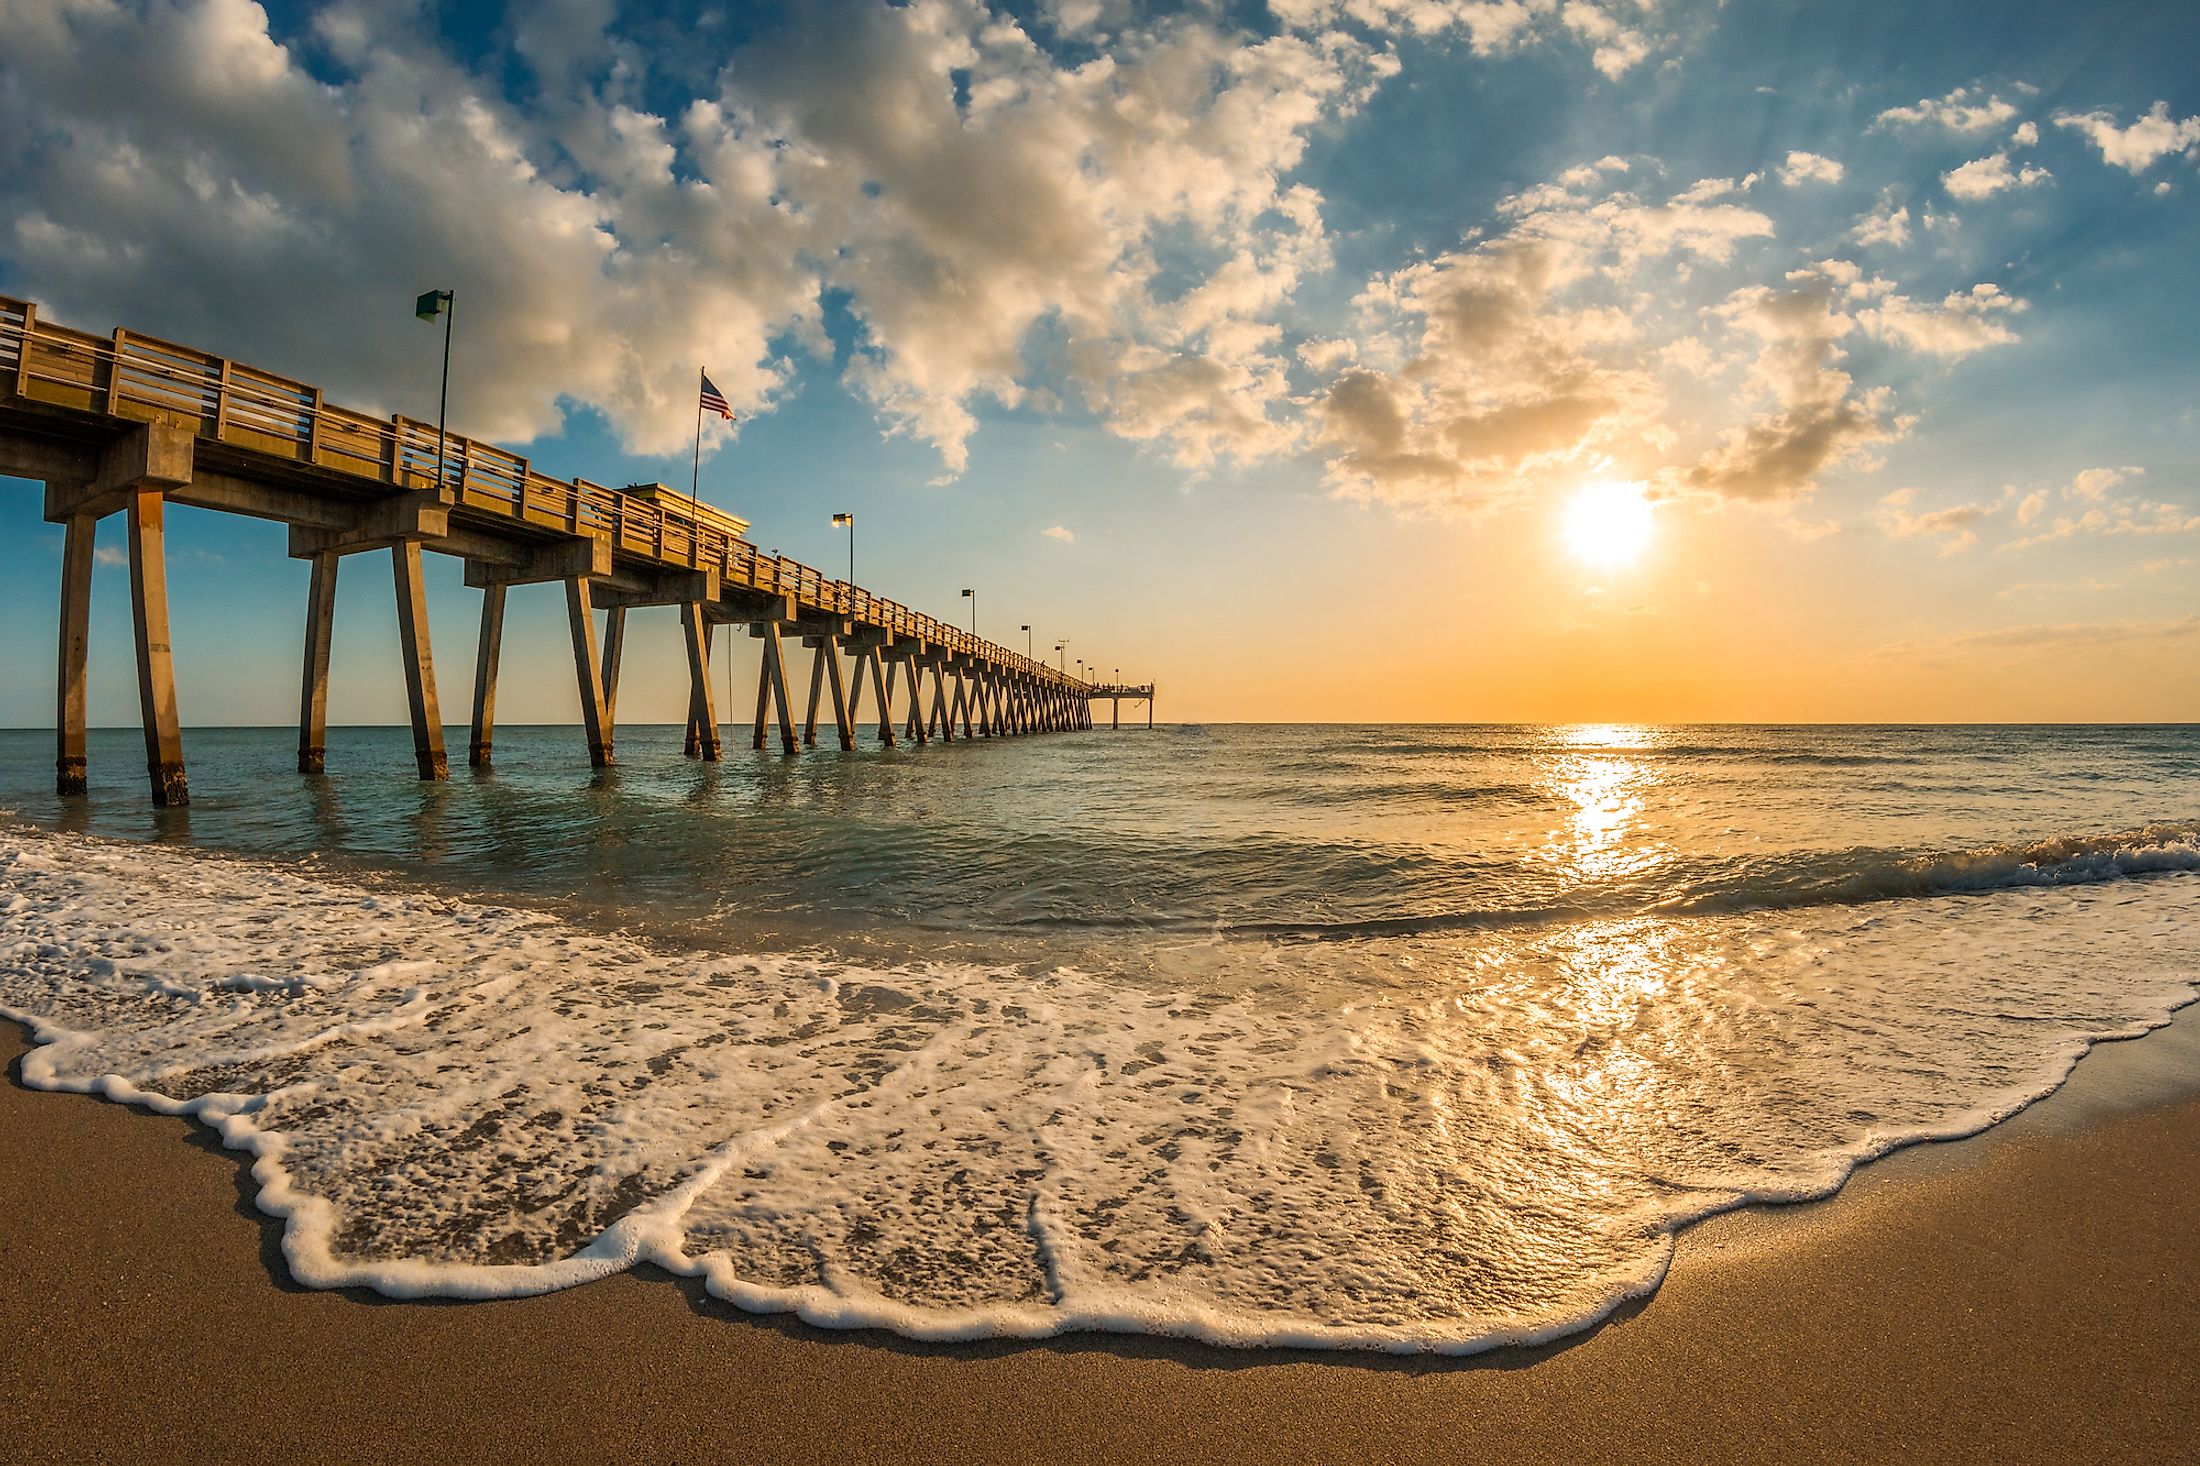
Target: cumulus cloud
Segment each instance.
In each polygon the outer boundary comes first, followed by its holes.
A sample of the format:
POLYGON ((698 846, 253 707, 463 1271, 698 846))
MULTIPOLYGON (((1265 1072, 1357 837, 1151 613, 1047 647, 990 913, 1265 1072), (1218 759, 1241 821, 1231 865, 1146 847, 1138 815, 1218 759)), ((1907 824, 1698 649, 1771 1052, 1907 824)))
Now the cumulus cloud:
POLYGON ((2078 131, 2098 148, 2104 161, 2136 175, 2167 155, 2187 152, 2200 145, 2200 116, 2173 121, 2166 102, 2157 101, 2146 114, 2128 126, 2119 126, 2113 114, 2102 110, 2084 113, 2056 113, 2054 120, 2057 126, 2078 131))
POLYGON ((1861 388, 1837 365, 1844 353, 1839 343, 1855 326, 1855 319, 1842 308, 1843 286, 1856 284, 1853 267, 1829 261, 1834 268, 1792 282, 1791 287, 1749 286, 1735 292, 1716 311, 1732 330, 1755 339, 1759 347, 1747 381, 1767 407, 1724 432, 1715 446, 1681 476, 1688 486, 1733 498, 1779 501, 1799 498, 1813 491, 1819 473, 1848 461, 1868 461, 1871 449, 1904 436, 1914 420, 1895 413, 1890 388, 1861 388))
POLYGON ((1897 106, 1879 112, 1873 125, 1880 127, 1919 125, 1936 126, 1963 134, 1979 134, 1999 128, 2018 116, 2018 108, 1998 96, 1984 95, 1971 88, 1959 87, 1939 99, 1922 99, 1913 106, 1897 106))
POLYGON ((1883 533, 1895 538, 1938 537, 1942 557, 1958 554, 1978 542, 1977 526, 1996 513, 1999 506, 1985 503, 1969 503, 1932 510, 1919 511, 1911 508, 1921 491, 1914 487, 1904 487, 1882 497, 1875 512, 1875 520, 1883 533))
MULTIPOLYGON (((2089 468, 2078 472, 2059 492, 2059 500, 2072 506, 2068 512, 2057 514, 2032 535, 2006 543, 2004 549, 2013 550, 2085 536, 2159 535, 2200 532, 2200 512, 2180 504, 2131 496, 2116 497, 2114 491, 2145 473, 2139 466, 2089 468)), ((2050 497, 2043 490, 2027 497, 2017 523, 2027 526, 2042 519, 2050 497)))
POLYGON ((1041 530, 1041 534, 1045 537, 1066 543, 1074 542, 1075 536, 1073 532, 1064 526, 1058 524, 1041 530))
POLYGON ((1844 177, 1844 166, 1838 161, 1815 153, 1800 151, 1790 151, 1780 171, 1780 180, 1788 187, 1810 182, 1837 183, 1844 177))
POLYGON ((2027 309, 2027 303, 2004 293, 1997 285, 1982 282, 1966 291, 1949 292, 1938 305, 1921 305, 1900 294, 1886 293, 1856 314, 1857 321, 1871 336, 1927 355, 1956 358, 1993 346, 2013 343, 2017 338, 2006 318, 2027 309))
POLYGON ((1473 510, 1563 488, 1602 471, 1650 482, 1662 493, 1699 492, 1747 500, 1787 503, 1807 496, 1830 468, 1874 465, 1874 450, 1905 435, 1915 419, 1897 410, 1891 386, 1856 382, 1844 365, 1846 340, 1860 336, 1917 356, 1956 358, 2017 339, 2009 323, 2025 305, 1988 282, 1920 301, 1848 260, 1826 259, 1769 283, 1729 288, 1701 313, 1669 313, 1657 304, 1696 272, 1739 267, 1741 246, 1773 235, 1772 219, 1743 202, 1744 182, 1703 179, 1659 200, 1622 187, 1614 173, 1573 168, 1498 205, 1507 226, 1462 248, 1374 279, 1358 301, 1367 326, 1348 355, 1322 342, 1318 359, 1338 369, 1313 399, 1316 442, 1336 493, 1418 510, 1473 510), (1690 425, 1675 398, 1700 398, 1689 386, 1739 371, 1740 386, 1715 389, 1713 422, 1690 425))
POLYGON ((1978 200, 2009 189, 2032 187, 2052 179, 2052 174, 2044 168, 2014 166, 2006 154, 1995 154, 1968 162, 1943 175, 1943 183, 1950 195, 1961 200, 1978 200))
POLYGON ((1653 25, 1658 9, 1657 0, 1269 0, 1268 9, 1282 24, 1309 35, 1351 25, 1432 38, 1463 34, 1475 55, 1495 56, 1538 44, 1568 41, 1587 48, 1590 63, 1606 77, 1620 77, 1671 40, 1653 25))
POLYGON ((1539 188, 1500 207, 1512 226, 1494 237, 1373 280, 1359 303, 1374 325, 1374 355, 1338 374, 1317 399, 1316 418, 1331 485, 1347 496, 1415 507, 1471 508, 1507 500, 1594 469, 1612 452, 1634 453, 1663 439, 1662 395, 1620 288, 1649 263, 1668 260, 1725 262, 1742 241, 1770 235, 1772 224, 1762 213, 1716 197, 1727 190, 1693 188, 1662 202, 1619 191, 1596 197, 1539 188))
MULTIPOLYGON (((9 84, 0 91, 0 258, 63 319, 120 320, 311 377, 344 400, 383 410, 432 402, 435 355, 403 304, 431 285, 459 295, 453 414, 473 432, 519 442, 556 430, 573 404, 601 409, 633 449, 662 453, 691 431, 693 370, 703 362, 746 420, 790 390, 799 354, 829 352, 822 301, 837 298, 858 328, 844 376, 890 427, 933 443, 950 473, 960 468, 981 406, 1027 400, 1030 340, 1043 327, 1059 334, 1102 421, 1189 464, 1285 451, 1285 361, 1270 315, 1328 256, 1319 198, 1285 183, 1315 125, 1349 112, 1396 63, 1378 48, 1336 33, 1258 37, 1194 15, 1127 28, 1090 64, 1057 63, 1019 26, 972 0, 797 7, 715 69, 692 57, 647 53, 616 35, 609 0, 517 10, 509 47, 471 66, 445 54, 407 8, 332 4, 281 41, 249 0, 149 0, 143 7, 0 8, 9 84)), ((1064 4, 1046 22, 1078 32, 1119 20, 1114 8, 1064 4)))
POLYGON ((1910 238, 1911 216, 1907 206, 1883 195, 1875 208, 1857 222, 1850 234, 1858 243, 1868 245, 1879 244, 1895 247, 1904 246, 1910 238))
POLYGON ((2136 466, 2126 466, 2121 468, 2103 467, 2085 469, 2078 472, 2064 491, 2066 497, 2098 502, 2110 491, 2132 478, 2144 474, 2144 468, 2136 466))

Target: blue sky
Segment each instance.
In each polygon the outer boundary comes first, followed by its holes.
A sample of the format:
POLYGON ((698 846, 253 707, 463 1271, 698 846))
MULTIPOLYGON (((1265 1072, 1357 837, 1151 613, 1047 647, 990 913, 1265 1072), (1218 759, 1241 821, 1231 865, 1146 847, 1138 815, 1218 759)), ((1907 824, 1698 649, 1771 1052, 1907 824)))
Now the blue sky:
MULTIPOLYGON (((2188 718, 2200 691, 2200 490, 2191 251, 2200 178, 2200 16, 2186 6, 1762 5, 1302 1, 1164 10, 1103 2, 742 7, 116 4, 86 2, 0 16, 0 288, 77 327, 147 329, 302 377, 369 409, 432 415, 437 343, 408 302, 434 284, 460 292, 452 422, 566 475, 685 482, 699 362, 743 409, 738 436, 710 444, 703 493, 751 519, 758 543, 839 568, 833 510, 859 514, 861 579, 942 615, 976 584, 982 628, 1162 681, 1165 713, 1194 718, 2188 718), (1622 563, 1585 559, 1563 528, 1586 483, 1635 485, 1655 527, 1622 563)), ((282 722, 292 717, 305 577, 275 528, 177 510, 172 531, 179 673, 186 722, 282 722)), ((31 654, 0 669, 0 723, 48 721, 58 537, 21 484, 0 495, 0 619, 31 654)), ((337 721, 401 718, 386 566, 362 558, 339 581, 337 721)), ((514 598, 503 715, 524 722, 576 715, 559 605, 548 590, 514 598)), ((642 613, 621 716, 671 720, 683 703, 670 613, 642 613)), ((94 721, 135 716, 123 582, 103 571, 94 630, 94 721)), ((436 561, 431 606, 446 708, 464 707, 476 600, 436 561)))

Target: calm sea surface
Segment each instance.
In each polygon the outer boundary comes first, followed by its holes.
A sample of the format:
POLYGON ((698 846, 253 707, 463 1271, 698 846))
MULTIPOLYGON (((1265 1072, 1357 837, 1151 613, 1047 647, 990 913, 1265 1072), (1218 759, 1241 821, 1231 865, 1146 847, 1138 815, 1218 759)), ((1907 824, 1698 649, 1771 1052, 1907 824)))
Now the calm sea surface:
POLYGON ((404 729, 332 730, 326 779, 291 772, 291 730, 193 730, 188 810, 151 810, 134 732, 94 733, 90 798, 56 800, 46 733, 0 732, 0 1006, 49 1038, 25 1077, 194 1111, 261 1158, 262 1207, 289 1218, 287 1252, 306 1281, 480 1297, 566 1286, 646 1260, 693 1274, 741 1305, 940 1338, 1104 1328, 1179 1333, 1230 1343, 1462 1350, 1576 1329, 1661 1277, 1676 1226, 1745 1199, 1818 1195, 1895 1143, 1975 1130, 2053 1087, 2090 1040, 2160 1023, 2200 970, 2200 728, 1226 727, 685 761, 676 728, 621 729, 618 770, 592 775, 576 729, 500 729, 495 774, 419 784, 404 729))

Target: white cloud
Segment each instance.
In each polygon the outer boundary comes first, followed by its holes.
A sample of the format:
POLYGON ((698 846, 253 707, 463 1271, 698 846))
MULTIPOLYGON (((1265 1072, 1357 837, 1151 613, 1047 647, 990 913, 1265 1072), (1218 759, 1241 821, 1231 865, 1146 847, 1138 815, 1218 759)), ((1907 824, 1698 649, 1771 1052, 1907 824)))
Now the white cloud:
MULTIPOLYGON (((2054 517, 2044 529, 2002 547, 2012 550, 2089 535, 2149 535, 2200 532, 2200 512, 2176 503, 2129 497, 2113 498, 2113 491, 2145 473, 2139 466, 2089 468, 2079 472, 2059 491, 2062 500, 2086 507, 2054 517)), ((2019 515, 2019 524, 2033 523, 2043 512, 2047 496, 2039 491, 2024 501, 2033 512, 2019 515)))
POLYGON ((1938 306, 1921 305, 1900 294, 1885 294, 1877 303, 1857 311, 1857 322, 1872 336, 1928 355, 1955 358, 1992 346, 2013 343, 2017 338, 2004 318, 2027 309, 2027 303, 2006 294, 1995 284, 1981 283, 1966 291, 1950 292, 1938 306))
POLYGON ((1644 34, 1618 21, 1609 10, 1587 0, 1567 0, 1561 14, 1566 27, 1593 46, 1592 60, 1597 70, 1608 77, 1619 77, 1649 55, 1650 43, 1644 34))
POLYGON ((1978 134, 1998 128, 2016 117, 2019 109, 1997 96, 1983 95, 1973 89, 1960 87, 1938 99, 1922 99, 1913 106, 1899 106, 1884 110, 1875 117, 1875 126, 1934 125, 1962 134, 1978 134))
POLYGON ((1316 423, 1332 486, 1339 494, 1417 509, 1467 510, 1512 500, 1593 471, 1612 454, 1638 456, 1666 441, 1655 348, 1640 341, 1627 283, 1652 263, 1727 263, 1741 242, 1770 235, 1772 223, 1761 213, 1717 197, 1727 190, 1696 185, 1661 203, 1621 191, 1594 198, 1562 189, 1536 188, 1500 207, 1513 221, 1498 235, 1373 280, 1359 302, 1370 324, 1355 364, 1337 375, 1316 399, 1316 423))
POLYGON ((1301 34, 1315 35, 1349 26, 1428 37, 1463 31, 1474 54, 1489 57, 1568 39, 1588 46, 1590 63, 1608 78, 1621 76, 1672 39, 1649 27, 1659 8, 1655 0, 1269 0, 1268 9, 1280 23, 1301 34))
POLYGON ((1044 537, 1067 543, 1074 542, 1075 536, 1072 531, 1061 525, 1055 525, 1040 531, 1044 537))
POLYGON ((125 567, 129 564, 127 551, 117 546, 96 546, 93 553, 94 566, 113 568, 125 567))
MULTIPOLYGON (((1396 64, 1385 52, 1337 33, 1259 38, 1192 17, 1126 29, 1093 64, 1058 65, 1016 25, 967 0, 798 8, 719 75, 687 57, 650 57, 605 32, 609 0, 518 9, 509 45, 475 73, 440 52, 405 7, 334 6, 287 45, 248 0, 148 0, 142 7, 0 8, 8 84, 0 90, 0 247, 13 277, 63 319, 125 322, 295 373, 368 410, 432 405, 435 355, 402 304, 434 284, 459 294, 452 413, 472 433, 521 442, 559 429, 569 404, 598 408, 637 451, 675 450, 693 428, 693 371, 703 362, 746 421, 792 389, 795 351, 825 352, 823 297, 835 294, 861 329, 845 377, 890 427, 934 444, 949 472, 960 468, 982 404, 1027 400, 1034 333, 1057 332, 1078 366, 1072 381, 1112 428, 1191 465, 1284 452, 1295 442, 1274 315, 1306 272, 1326 267, 1327 237, 1316 195, 1284 184, 1314 126, 1351 110, 1396 64), (659 116, 638 100, 684 93, 659 116)), ((1072 30, 1110 22, 1115 11, 1063 4, 1049 22, 1072 30)))
POLYGON ((2100 501, 2108 491, 2145 472, 2144 468, 2136 466, 2126 466, 2122 468, 2103 467, 2080 470, 2063 492, 2065 497, 2093 501, 2100 501))
POLYGON ((1978 542, 1977 526, 1995 514, 1999 506, 1993 504, 1971 503, 1920 512, 1911 508, 1921 490, 1907 486, 1882 497, 1875 512, 1875 521, 1883 532, 1893 538, 1936 538, 1940 540, 1939 552, 1945 558, 1959 553, 1978 542))
POLYGON ((1790 151, 1780 171, 1780 178, 1784 185, 1793 186, 1808 182, 1836 183, 1842 179, 1845 169, 1839 161, 1818 154, 1801 151, 1790 151))
POLYGON ((2038 145, 2039 133, 2036 122, 2027 120, 2014 131, 2010 140, 2011 146, 2028 147, 2038 145))
POLYGON ((1897 248, 1905 245, 1910 237, 1910 210, 1905 206, 1884 195, 1872 212, 1861 218, 1851 232, 1851 238, 1864 245, 1882 244, 1897 248))
POLYGON ((2008 189, 2036 186, 2053 178, 2048 169, 2032 167, 2014 168, 2006 154, 1995 154, 1960 165, 1943 176, 1943 183, 1951 196, 1964 200, 1979 200, 2008 189))
POLYGON ((2200 143, 2200 116, 2173 121, 2166 102, 2157 101, 2147 113, 2127 127, 2120 127, 2110 112, 2056 113, 2055 125, 2078 131, 2098 147, 2104 161, 2135 175, 2146 170, 2162 157, 2191 150, 2200 143))

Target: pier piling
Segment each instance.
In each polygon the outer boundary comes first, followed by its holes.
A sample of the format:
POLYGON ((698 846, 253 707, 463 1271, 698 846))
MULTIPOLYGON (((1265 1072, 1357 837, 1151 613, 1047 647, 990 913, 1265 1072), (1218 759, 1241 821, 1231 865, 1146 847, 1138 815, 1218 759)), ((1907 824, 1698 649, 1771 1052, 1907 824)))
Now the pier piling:
POLYGON ((468 758, 470 767, 484 769, 492 767, 495 701, 501 649, 501 639, 507 586, 500 583, 484 587, 481 620, 477 649, 476 673, 468 758))
POLYGON ((90 595, 97 519, 80 513, 66 520, 62 569, 57 694, 57 725, 56 789, 63 796, 83 795, 87 787, 86 724, 90 595))
POLYGON ((302 675, 298 772, 317 776, 325 771, 327 705, 336 582, 340 557, 332 552, 313 556, 311 562, 302 675))

